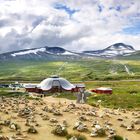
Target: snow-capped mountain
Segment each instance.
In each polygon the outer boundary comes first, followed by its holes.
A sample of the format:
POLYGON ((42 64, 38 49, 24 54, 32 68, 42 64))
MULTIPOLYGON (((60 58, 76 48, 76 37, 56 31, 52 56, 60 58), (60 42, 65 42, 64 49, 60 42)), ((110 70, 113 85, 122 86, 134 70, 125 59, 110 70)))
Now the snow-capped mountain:
POLYGON ((43 48, 39 48, 29 49, 17 51, 1 54, 0 55, 0 60, 20 60, 24 59, 24 60, 28 59, 29 61, 29 59, 38 60, 42 59, 45 60, 55 60, 59 59, 57 60, 68 58, 74 59, 75 57, 79 57, 81 56, 77 53, 69 51, 59 47, 41 47, 43 48))
POLYGON ((82 59, 89 58, 99 57, 108 58, 124 56, 123 57, 134 55, 138 56, 135 50, 132 46, 121 43, 117 43, 117 44, 112 45, 106 48, 106 49, 94 51, 85 51, 81 53, 78 53, 67 50, 60 47, 44 47, 38 48, 28 49, 17 51, 10 52, 6 53, 0 54, 0 61, 1 61, 8 60, 6 61, 13 60, 49 60, 74 60, 84 58, 82 59))
POLYGON ((106 48, 106 49, 94 51, 84 51, 84 53, 89 55, 101 57, 112 57, 121 56, 125 56, 130 55, 135 52, 135 50, 132 46, 124 44, 125 43, 118 43, 114 44, 106 48))
POLYGON ((38 48, 26 50, 16 52, 12 53, 11 52, 11 56, 15 57, 16 56, 28 55, 35 54, 39 56, 41 53, 45 53, 55 55, 78 55, 78 54, 71 52, 59 47, 44 47, 42 48, 38 48))

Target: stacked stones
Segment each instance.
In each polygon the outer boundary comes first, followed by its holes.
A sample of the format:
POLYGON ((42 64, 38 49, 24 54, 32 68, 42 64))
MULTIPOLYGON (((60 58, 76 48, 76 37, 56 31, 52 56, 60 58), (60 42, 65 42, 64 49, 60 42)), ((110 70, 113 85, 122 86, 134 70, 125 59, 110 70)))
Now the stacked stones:
MULTIPOLYGON (((29 133, 35 134, 40 133, 40 128, 45 127, 48 125, 50 126, 54 133, 53 134, 61 135, 66 134, 66 130, 68 126, 68 130, 69 129, 73 128, 75 132, 84 133, 89 136, 94 137, 99 137, 106 136, 109 140, 113 140, 113 139, 117 134, 117 130, 114 129, 115 126, 113 120, 117 122, 117 125, 120 125, 121 129, 124 128, 124 130, 129 132, 130 131, 140 133, 140 127, 139 129, 140 122, 139 117, 140 119, 140 112, 133 112, 131 115, 133 116, 131 121, 127 115, 128 112, 126 110, 120 109, 117 110, 105 109, 100 110, 99 108, 90 107, 86 105, 81 105, 73 103, 64 103, 60 102, 56 103, 46 103, 40 100, 33 100, 31 101, 24 98, 16 98, 18 99, 13 98, 7 99, 9 98, 4 98, 0 100, 0 113, 10 117, 7 119, 0 118, 0 132, 2 132, 4 126, 9 132, 14 133, 22 138, 23 138, 23 134, 30 135, 29 133), (22 120, 25 125, 26 130, 24 130, 19 126, 17 122, 19 118, 22 120), (69 116, 74 118, 65 118, 65 115, 69 116), (38 121, 41 117, 42 124, 38 121), (70 120, 73 119, 72 121, 70 120)), ((75 139, 74 137, 71 139, 75 139)), ((17 138, 12 138, 15 139, 17 138)))

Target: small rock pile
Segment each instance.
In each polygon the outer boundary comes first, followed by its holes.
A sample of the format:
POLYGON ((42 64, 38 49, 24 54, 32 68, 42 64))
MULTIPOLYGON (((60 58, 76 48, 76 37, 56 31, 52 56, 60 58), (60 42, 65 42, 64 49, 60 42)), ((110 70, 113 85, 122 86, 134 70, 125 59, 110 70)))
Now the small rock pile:
POLYGON ((91 135, 89 136, 93 137, 97 137, 97 136, 101 137, 106 135, 105 129, 98 124, 96 124, 92 130, 91 135))
POLYGON ((18 116, 24 118, 25 118, 29 117, 32 113, 32 109, 28 107, 26 107, 24 108, 20 110, 19 109, 18 116))
POLYGON ((55 135, 61 136, 65 136, 69 134, 68 133, 66 127, 62 126, 64 125, 58 124, 57 124, 55 128, 54 129, 53 131, 52 129, 52 133, 55 135))
POLYGON ((75 129, 80 132, 87 132, 88 130, 88 129, 87 125, 81 122, 81 121, 77 121, 79 122, 76 122, 74 127, 72 128, 75 129))

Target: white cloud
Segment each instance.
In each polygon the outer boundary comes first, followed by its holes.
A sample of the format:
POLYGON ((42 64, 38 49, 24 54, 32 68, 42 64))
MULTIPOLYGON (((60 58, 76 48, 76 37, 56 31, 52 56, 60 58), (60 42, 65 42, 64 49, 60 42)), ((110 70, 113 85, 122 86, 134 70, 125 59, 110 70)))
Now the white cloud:
MULTIPOLYGON (((121 34, 109 35, 110 34, 103 36, 94 36, 79 38, 81 39, 71 42, 72 43, 68 45, 70 45, 72 50, 76 51, 79 46, 80 46, 80 50, 82 51, 87 50, 93 50, 104 49, 104 48, 109 46, 115 43, 118 43, 123 42, 130 45, 134 46, 138 46, 134 48, 137 49, 139 49, 140 48, 139 43, 140 45, 140 41, 139 36, 123 35, 121 34)), ((67 46, 67 45, 65 47, 69 48, 67 46)))
POLYGON ((133 28, 140 19, 140 0, 131 0, 127 1, 121 0, 82 0, 78 1, 58 0, 29 0, 31 1, 23 0, 0 0, 0 45, 1 43, 0 49, 1 53, 13 50, 17 50, 27 48, 41 47, 46 45, 51 46, 60 46, 66 48, 70 50, 78 50, 95 49, 93 50, 104 48, 117 42, 123 42, 127 44, 133 45, 136 49, 140 49, 140 39, 139 41, 140 33, 140 29, 137 29, 139 34, 124 33, 124 28, 130 27, 133 28), (53 6, 57 3, 62 4, 62 8, 56 10, 53 6), (76 9, 76 11, 71 17, 69 12, 76 9))

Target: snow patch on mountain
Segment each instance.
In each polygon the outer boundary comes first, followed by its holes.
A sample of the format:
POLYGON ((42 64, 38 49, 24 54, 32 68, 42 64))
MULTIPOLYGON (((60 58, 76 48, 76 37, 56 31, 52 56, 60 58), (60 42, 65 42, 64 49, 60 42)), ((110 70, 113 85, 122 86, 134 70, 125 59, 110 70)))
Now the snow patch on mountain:
POLYGON ((111 49, 113 50, 107 50, 100 54, 100 55, 113 56, 123 55, 130 54, 136 51, 124 49, 120 50, 115 50, 111 49))
POLYGON ((61 58, 63 57, 67 57, 67 56, 72 58, 73 57, 79 57, 81 56, 77 53, 69 51, 59 47, 48 47, 47 46, 40 48, 36 48, 32 49, 24 50, 13 52, 9 54, 7 54, 7 57, 11 58, 12 60, 12 58, 17 59, 15 58, 19 59, 18 58, 22 59, 20 58, 24 59, 22 58, 41 59, 46 59, 44 58, 50 59, 51 57, 54 58, 61 56, 61 58), (9 56, 10 54, 10 57, 9 56))
POLYGON ((72 52, 66 51, 61 55, 79 55, 77 54, 72 52))
POLYGON ((60 47, 51 47, 45 46, 45 47, 29 49, 18 51, 10 52, 2 54, 0 54, 0 61, 5 60, 41 60, 59 60, 68 59, 91 58, 98 57, 107 58, 111 58, 119 56, 125 56, 138 55, 140 53, 136 54, 135 53, 137 52, 132 46, 124 44, 125 43, 116 43, 102 50, 95 50, 80 52, 79 53, 77 52, 70 51, 60 47))
POLYGON ((135 52, 134 48, 132 46, 121 43, 117 43, 115 44, 110 46, 105 49, 101 50, 93 51, 85 51, 84 53, 88 54, 89 55, 103 57, 110 57, 123 56, 131 54, 135 52))
POLYGON ((11 54, 11 56, 16 57, 17 56, 29 54, 37 54, 39 52, 45 52, 46 50, 46 48, 38 48, 40 49, 28 50, 19 52, 11 54))

